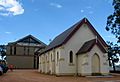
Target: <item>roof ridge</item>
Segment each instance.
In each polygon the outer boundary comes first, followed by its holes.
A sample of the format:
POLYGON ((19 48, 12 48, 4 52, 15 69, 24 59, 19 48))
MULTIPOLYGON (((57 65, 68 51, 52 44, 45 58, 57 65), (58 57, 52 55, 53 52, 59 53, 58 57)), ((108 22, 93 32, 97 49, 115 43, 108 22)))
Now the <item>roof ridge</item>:
POLYGON ((60 34, 54 38, 54 39, 43 52, 43 53, 55 48, 60 46, 68 42, 68 41, 78 30, 81 26, 81 25, 85 23, 85 24, 89 25, 88 26, 97 37, 98 35, 98 37, 104 46, 106 46, 106 43, 105 42, 99 34, 91 24, 86 17, 84 18, 78 22, 76 23, 72 26, 60 34))
POLYGON ((61 33, 57 36, 56 36, 52 42, 47 46, 49 47, 45 47, 47 48, 42 52, 45 52, 59 46, 67 42, 67 41, 71 34, 79 24, 83 21, 84 21, 85 18, 83 18, 83 19, 73 25, 69 28, 65 30, 65 31, 61 33))
POLYGON ((27 38, 31 38, 38 42, 38 43, 43 45, 46 46, 48 46, 46 44, 41 41, 37 38, 30 34, 26 36, 25 36, 22 38, 21 38, 14 42, 11 43, 14 44, 15 44, 21 41, 22 40, 26 39, 27 38))

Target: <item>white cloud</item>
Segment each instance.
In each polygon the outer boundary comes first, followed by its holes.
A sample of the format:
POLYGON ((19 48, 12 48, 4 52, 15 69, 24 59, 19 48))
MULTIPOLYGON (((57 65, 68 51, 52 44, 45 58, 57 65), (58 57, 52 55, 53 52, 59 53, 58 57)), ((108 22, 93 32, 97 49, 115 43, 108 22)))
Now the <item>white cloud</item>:
POLYGON ((0 15, 5 16, 14 15, 12 16, 23 14, 24 12, 24 10, 21 3, 17 0, 0 0, 0 15))
POLYGON ((7 34, 11 34, 11 32, 4 32, 7 34))
POLYGON ((89 14, 93 14, 93 11, 89 11, 89 14))
POLYGON ((0 13, 0 15, 5 16, 9 16, 11 14, 9 13, 0 13))
POLYGON ((4 10, 4 8, 2 7, 0 7, 0 10, 4 10))
POLYGON ((57 3, 50 3, 50 7, 51 6, 58 8, 62 8, 63 6, 57 3))
POLYGON ((105 37, 110 38, 116 38, 113 36, 107 35, 109 36, 105 36, 105 37))
POLYGON ((79 11, 82 13, 85 11, 82 9, 79 11))
POLYGON ((93 9, 92 6, 87 6, 86 8, 89 14, 93 14, 94 12, 91 10, 93 9))

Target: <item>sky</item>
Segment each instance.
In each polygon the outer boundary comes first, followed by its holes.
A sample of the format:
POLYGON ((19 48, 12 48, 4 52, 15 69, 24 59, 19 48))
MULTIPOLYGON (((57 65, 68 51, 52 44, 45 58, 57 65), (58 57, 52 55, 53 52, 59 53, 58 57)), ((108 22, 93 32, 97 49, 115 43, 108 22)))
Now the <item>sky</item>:
POLYGON ((113 13, 113 11, 112 0, 0 0, 0 44, 6 44, 9 42, 13 42, 21 38, 30 34, 34 36, 42 41, 47 44, 49 44, 50 40, 49 42, 50 38, 52 40, 58 35, 85 17, 88 19, 105 41, 111 41, 115 42, 116 40, 113 35, 109 32, 108 33, 105 29, 107 18, 109 15, 113 13))

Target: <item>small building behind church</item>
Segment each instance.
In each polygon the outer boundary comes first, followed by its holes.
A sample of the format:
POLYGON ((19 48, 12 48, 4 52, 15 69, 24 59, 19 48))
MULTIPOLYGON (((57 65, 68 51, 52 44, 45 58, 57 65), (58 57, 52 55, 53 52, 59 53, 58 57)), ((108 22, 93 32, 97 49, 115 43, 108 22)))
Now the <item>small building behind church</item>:
POLYGON ((38 68, 38 65, 39 61, 38 57, 35 53, 35 51, 40 50, 41 50, 45 49, 46 45, 46 44, 41 41, 33 36, 31 35, 30 35, 23 37, 24 38, 18 40, 14 42, 8 43, 6 53, 7 53, 7 57, 6 59, 8 63, 9 66, 11 64, 15 67, 13 68, 22 69, 20 68, 25 69, 23 68, 31 69, 36 68, 34 69, 38 68))
POLYGON ((39 54, 39 72, 41 73, 57 75, 81 75, 79 76, 94 75, 98 74, 107 75, 109 72, 109 67, 107 51, 107 45, 103 39, 91 24, 88 20, 87 18, 83 18, 82 20, 78 22, 74 25, 59 35, 47 46, 43 52, 39 54))

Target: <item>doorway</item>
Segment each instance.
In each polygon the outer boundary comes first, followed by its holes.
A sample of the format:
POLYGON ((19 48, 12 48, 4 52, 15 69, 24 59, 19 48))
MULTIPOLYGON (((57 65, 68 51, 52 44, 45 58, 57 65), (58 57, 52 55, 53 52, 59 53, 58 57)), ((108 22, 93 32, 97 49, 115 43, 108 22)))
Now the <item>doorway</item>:
POLYGON ((95 53, 92 58, 92 75, 100 75, 100 60, 99 55, 95 53))

